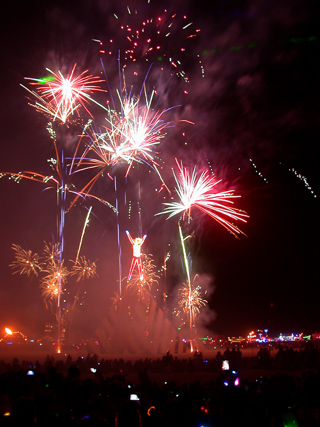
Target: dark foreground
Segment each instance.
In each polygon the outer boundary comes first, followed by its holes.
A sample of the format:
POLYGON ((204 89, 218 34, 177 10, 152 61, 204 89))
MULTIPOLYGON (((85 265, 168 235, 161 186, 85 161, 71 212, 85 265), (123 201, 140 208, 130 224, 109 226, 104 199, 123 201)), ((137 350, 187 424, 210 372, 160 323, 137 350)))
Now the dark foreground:
POLYGON ((244 357, 240 351, 218 353, 207 359, 200 354, 180 359, 168 354, 158 359, 141 359, 133 361, 118 359, 99 359, 95 356, 77 357, 66 356, 61 358, 49 356, 39 362, 16 358, 0 361, 0 425, 9 426, 140 426, 204 427, 235 426, 294 426, 319 426, 320 386, 320 350, 310 343, 306 348, 295 350, 284 347, 270 354, 270 350, 261 348, 256 356, 244 357), (224 359, 230 360, 230 371, 222 371, 221 366, 224 359))

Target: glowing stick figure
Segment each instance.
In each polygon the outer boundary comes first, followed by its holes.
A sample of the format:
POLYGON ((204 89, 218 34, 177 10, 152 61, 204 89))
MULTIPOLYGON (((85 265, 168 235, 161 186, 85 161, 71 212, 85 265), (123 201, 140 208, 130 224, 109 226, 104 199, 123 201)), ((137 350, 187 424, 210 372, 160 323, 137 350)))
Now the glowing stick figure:
POLYGON ((133 254, 131 263, 128 276, 128 281, 130 281, 132 276, 132 272, 137 264, 138 272, 139 270, 140 280, 144 279, 143 278, 143 267, 141 257, 141 247, 146 239, 147 235, 145 235, 141 238, 137 236, 134 240, 127 229, 126 233, 131 244, 132 244, 133 250, 133 254))

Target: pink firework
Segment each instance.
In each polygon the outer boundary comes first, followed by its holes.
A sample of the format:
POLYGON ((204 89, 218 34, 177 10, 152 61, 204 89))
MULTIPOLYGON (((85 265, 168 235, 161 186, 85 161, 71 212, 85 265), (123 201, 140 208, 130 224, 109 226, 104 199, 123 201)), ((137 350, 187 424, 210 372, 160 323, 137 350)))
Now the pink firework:
POLYGON ((155 159, 157 153, 156 148, 165 137, 167 128, 173 124, 164 120, 164 115, 169 110, 154 111, 150 108, 154 93, 153 91, 149 100, 145 93, 145 103, 141 106, 140 98, 132 96, 125 97, 122 99, 119 94, 119 100, 121 108, 121 113, 117 113, 114 109, 108 108, 107 124, 104 128, 104 132, 95 132, 92 128, 88 128, 87 133, 90 140, 85 151, 78 164, 80 170, 84 170, 98 168, 99 171, 90 184, 91 186, 105 170, 119 163, 127 164, 126 177, 128 175, 134 162, 139 163, 145 163, 152 167, 160 176, 155 159), (93 153, 96 157, 87 157, 93 153))
POLYGON ((222 180, 216 180, 214 176, 209 174, 208 170, 198 174, 195 167, 191 172, 176 160, 179 172, 177 176, 173 170, 173 174, 177 185, 175 189, 179 198, 178 202, 163 203, 167 207, 159 214, 169 214, 168 218, 181 214, 183 220, 187 214, 189 222, 190 221, 192 208, 197 208, 211 217, 228 230, 236 237, 240 234, 244 234, 238 227, 231 222, 232 220, 245 222, 249 216, 243 211, 233 207, 233 199, 241 197, 238 195, 234 195, 234 191, 230 190, 219 192, 216 191, 216 187, 222 180))
POLYGON ((53 118, 53 120, 58 119, 65 124, 70 115, 78 114, 78 110, 81 106, 84 107, 88 114, 91 115, 86 105, 89 101, 96 103, 90 96, 91 93, 97 91, 106 92, 97 85, 103 81, 98 77, 87 75, 87 70, 75 76, 76 63, 69 74, 65 78, 61 71, 56 72, 46 69, 51 75, 47 77, 39 79, 31 78, 25 78, 31 80, 33 85, 37 85, 37 91, 33 91, 23 86, 27 90, 36 98, 37 102, 33 105, 37 110, 46 114, 53 118))

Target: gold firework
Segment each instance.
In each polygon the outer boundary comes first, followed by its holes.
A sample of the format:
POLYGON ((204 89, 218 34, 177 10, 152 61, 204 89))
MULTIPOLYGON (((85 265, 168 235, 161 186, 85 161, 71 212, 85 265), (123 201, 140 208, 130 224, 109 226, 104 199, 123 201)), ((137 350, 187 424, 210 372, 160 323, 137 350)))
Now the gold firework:
POLYGON ((46 263, 51 263, 55 264, 59 263, 60 247, 60 245, 59 244, 55 244, 49 243, 44 242, 44 256, 46 263))
MULTIPOLYGON (((179 298, 178 304, 182 311, 189 317, 190 325, 194 326, 194 321, 196 317, 200 312, 201 307, 205 306, 207 304, 207 300, 203 299, 201 296, 201 287, 194 284, 188 283, 184 283, 178 292, 179 298)), ((197 276, 196 276, 193 282, 194 282, 197 276)))
POLYGON ((13 275, 18 273, 22 275, 25 274, 29 277, 33 275, 38 276, 38 273, 42 271, 42 267, 38 253, 34 253, 30 250, 26 250, 22 248, 16 244, 12 244, 12 248, 15 252, 15 259, 10 266, 14 271, 13 275))
POLYGON ((61 294, 63 293, 63 289, 62 285, 66 284, 67 277, 69 274, 69 272, 65 266, 64 267, 63 262, 59 265, 54 263, 49 263, 47 267, 44 272, 48 273, 42 280, 40 286, 42 292, 42 296, 43 296, 45 300, 51 299, 55 299, 58 295, 59 291, 59 284, 61 281, 61 294))
POLYGON ((135 294, 140 298, 144 298, 146 292, 150 292, 153 284, 158 284, 159 277, 155 271, 156 266, 153 262, 152 254, 147 255, 143 254, 142 256, 143 260, 143 273, 142 278, 138 272, 132 275, 131 281, 127 283, 127 290, 135 294))
POLYGON ((96 268, 96 263, 86 259, 84 256, 80 256, 78 260, 76 261, 71 261, 73 264, 70 275, 74 275, 78 276, 76 282, 79 282, 81 280, 93 278, 97 276, 96 268))

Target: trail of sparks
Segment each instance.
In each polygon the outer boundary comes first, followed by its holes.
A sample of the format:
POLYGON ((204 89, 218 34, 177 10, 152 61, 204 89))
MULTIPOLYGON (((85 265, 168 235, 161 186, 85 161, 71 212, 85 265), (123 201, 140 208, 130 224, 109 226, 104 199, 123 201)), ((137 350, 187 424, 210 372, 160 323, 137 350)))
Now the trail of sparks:
POLYGON ((76 259, 76 263, 78 260, 79 256, 83 240, 84 235, 87 227, 89 223, 89 218, 91 213, 92 207, 93 206, 91 206, 88 211, 84 224, 80 240, 78 249, 76 259))
POLYGON ((311 186, 308 182, 306 177, 298 172, 298 171, 293 168, 290 168, 289 171, 293 173, 299 180, 303 182, 304 186, 308 189, 314 198, 317 198, 317 196, 313 190, 311 186))
POLYGON ((258 175, 259 177, 263 179, 265 183, 269 183, 268 182, 267 178, 264 177, 262 173, 258 170, 257 166, 254 161, 250 158, 249 160, 252 164, 253 167, 255 171, 258 175))
POLYGON ((182 248, 183 254, 184 265, 187 276, 188 283, 190 283, 190 274, 189 265, 186 252, 184 241, 188 238, 188 235, 185 239, 183 236, 182 231, 180 224, 178 226, 180 239, 182 248))

